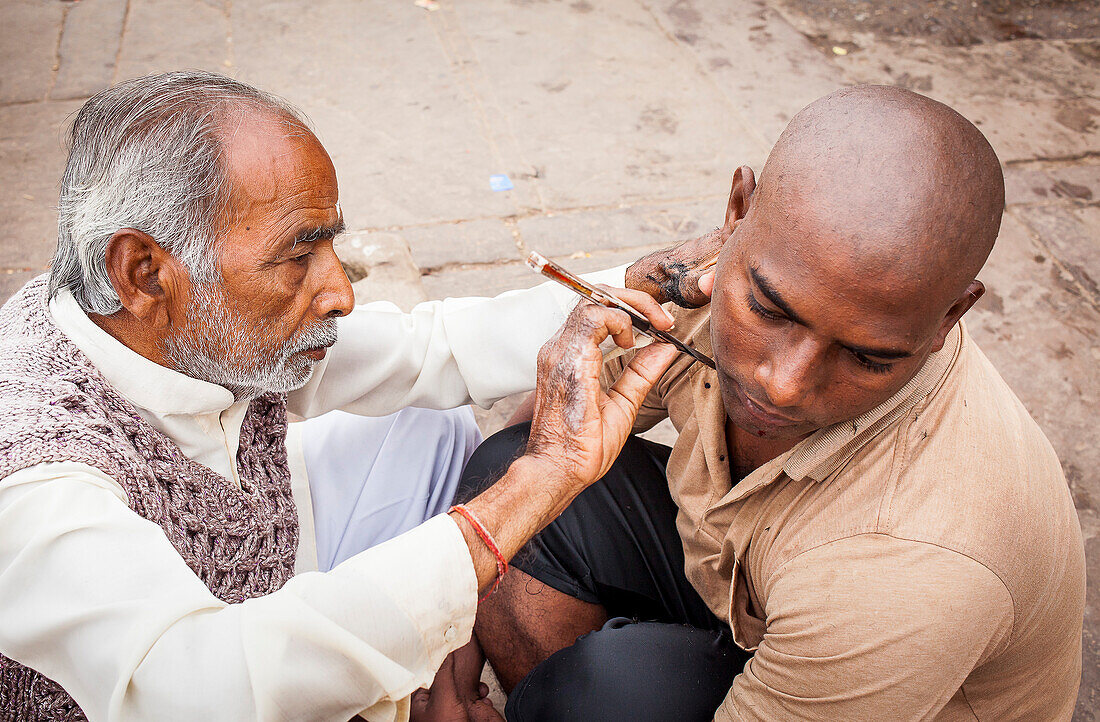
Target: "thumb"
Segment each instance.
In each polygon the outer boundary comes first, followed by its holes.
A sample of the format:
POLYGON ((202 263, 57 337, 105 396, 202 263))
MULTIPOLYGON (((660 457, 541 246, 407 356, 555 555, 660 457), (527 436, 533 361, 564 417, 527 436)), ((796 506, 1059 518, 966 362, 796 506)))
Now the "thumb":
POLYGON ((715 274, 715 270, 711 270, 703 274, 699 279, 697 283, 700 293, 709 298, 712 296, 715 274))
POLYGON ((656 342, 639 350, 608 392, 609 397, 618 401, 618 406, 633 419, 649 391, 671 364, 678 354, 678 350, 670 344, 656 342))
POLYGON ((455 667, 454 654, 452 653, 446 657, 437 672, 429 691, 434 699, 446 699, 457 698, 458 692, 455 677, 455 667))

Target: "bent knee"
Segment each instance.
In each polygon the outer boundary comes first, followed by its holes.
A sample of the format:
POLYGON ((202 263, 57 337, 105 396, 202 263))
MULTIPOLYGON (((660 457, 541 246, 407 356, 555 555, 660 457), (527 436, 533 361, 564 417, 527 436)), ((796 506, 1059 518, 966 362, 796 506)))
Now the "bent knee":
POLYGON ((710 720, 728 691, 743 659, 726 634, 681 625, 613 619, 598 631, 580 637, 575 644, 559 651, 533 669, 515 688, 509 698, 506 711, 509 722, 555 722, 578 719, 596 722, 649 722, 710 720))

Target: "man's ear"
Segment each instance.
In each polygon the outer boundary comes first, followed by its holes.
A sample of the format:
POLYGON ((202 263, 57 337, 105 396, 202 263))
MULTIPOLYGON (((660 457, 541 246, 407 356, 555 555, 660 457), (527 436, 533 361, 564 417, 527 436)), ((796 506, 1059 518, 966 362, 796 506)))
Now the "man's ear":
POLYGON ((188 283, 189 277, 182 265, 168 253, 148 234, 131 228, 117 230, 109 240, 106 251, 106 266, 108 275, 124 309, 144 324, 161 331, 171 326, 171 311, 176 300, 189 297, 188 283))
POLYGON ((735 223, 743 218, 747 212, 755 187, 755 178, 752 169, 748 166, 741 166, 734 173, 723 229, 726 236, 731 232, 735 223))
POLYGON ((975 279, 969 285, 966 291, 951 307, 945 317, 938 331, 931 352, 936 352, 942 349, 947 335, 959 320, 985 293, 985 288, 982 282, 975 279))

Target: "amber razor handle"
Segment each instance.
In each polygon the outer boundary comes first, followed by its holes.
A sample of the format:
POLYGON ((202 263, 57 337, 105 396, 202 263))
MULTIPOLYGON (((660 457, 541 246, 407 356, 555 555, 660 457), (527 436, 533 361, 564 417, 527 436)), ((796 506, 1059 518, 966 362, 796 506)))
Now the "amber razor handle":
POLYGON ((666 332, 653 328, 651 323, 633 308, 610 293, 592 285, 536 252, 531 252, 526 260, 526 264, 535 271, 569 288, 581 296, 595 303, 625 311, 631 318, 633 327, 640 332, 653 338, 672 345, 685 354, 713 369, 716 365, 712 359, 666 332))

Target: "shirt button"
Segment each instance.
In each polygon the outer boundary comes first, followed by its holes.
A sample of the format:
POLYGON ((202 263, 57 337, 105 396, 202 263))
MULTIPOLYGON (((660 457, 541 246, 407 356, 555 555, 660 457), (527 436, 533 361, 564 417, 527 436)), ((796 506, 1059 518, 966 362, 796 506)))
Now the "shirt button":
POLYGON ((711 388, 711 384, 709 382, 705 382, 707 383, 704 383, 704 387, 707 389, 711 388))
POLYGON ((452 625, 447 627, 444 633, 444 640, 449 643, 453 642, 457 635, 457 629, 452 625))

